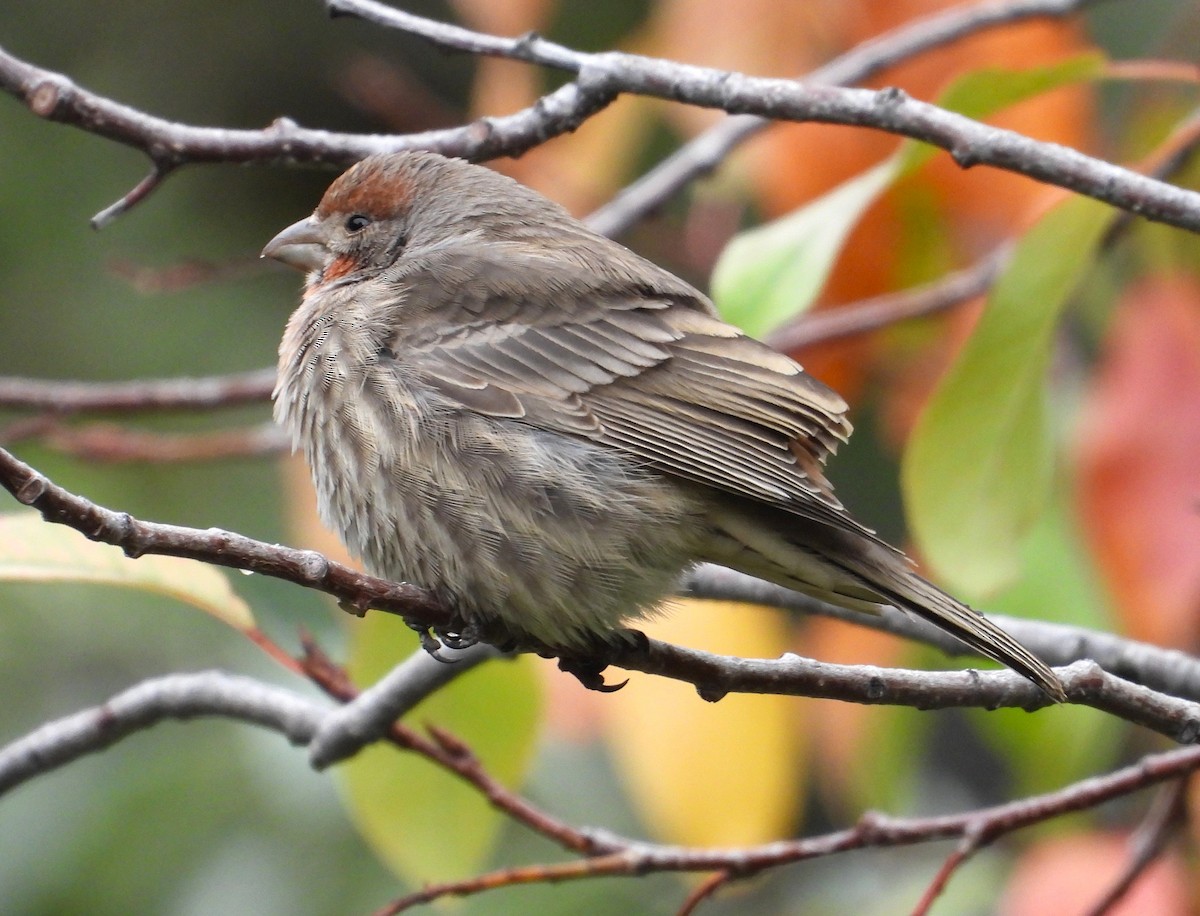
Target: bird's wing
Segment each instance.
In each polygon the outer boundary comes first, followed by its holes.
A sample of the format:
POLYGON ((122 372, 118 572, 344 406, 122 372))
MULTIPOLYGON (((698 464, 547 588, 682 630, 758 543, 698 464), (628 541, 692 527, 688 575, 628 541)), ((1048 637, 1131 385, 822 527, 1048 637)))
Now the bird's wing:
POLYGON ((482 414, 518 419, 623 449, 646 466, 845 528, 861 529, 843 510, 822 474, 822 463, 850 433, 843 400, 787 358, 718 319, 698 292, 691 297, 648 289, 635 296, 595 282, 593 273, 530 261, 486 260, 476 253, 471 257, 449 257, 408 270, 398 286, 402 299, 395 337, 387 343, 403 367, 463 407, 482 414), (521 294, 535 280, 546 293, 538 303, 521 294))

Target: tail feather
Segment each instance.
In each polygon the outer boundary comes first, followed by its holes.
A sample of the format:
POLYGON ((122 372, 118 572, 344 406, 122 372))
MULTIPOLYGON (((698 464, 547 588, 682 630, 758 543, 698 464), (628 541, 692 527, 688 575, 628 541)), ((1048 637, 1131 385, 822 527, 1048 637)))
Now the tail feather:
POLYGON ((958 601, 911 571, 904 570, 904 581, 895 587, 888 587, 883 583, 875 584, 899 607, 927 620, 953 635, 979 653, 1013 669, 1031 681, 1057 702, 1065 702, 1067 698, 1061 681, 1049 666, 1002 628, 974 609, 958 601))
POLYGON ((1059 703, 1067 700, 1063 685, 1051 668, 1013 637, 976 610, 960 602, 914 572, 906 556, 866 530, 856 527, 836 528, 804 519, 788 518, 750 516, 741 508, 735 511, 713 512, 707 559, 847 607, 869 610, 889 604, 921 617, 961 640, 975 651, 1017 671, 1059 703), (788 531, 788 537, 780 537, 779 531, 788 531))

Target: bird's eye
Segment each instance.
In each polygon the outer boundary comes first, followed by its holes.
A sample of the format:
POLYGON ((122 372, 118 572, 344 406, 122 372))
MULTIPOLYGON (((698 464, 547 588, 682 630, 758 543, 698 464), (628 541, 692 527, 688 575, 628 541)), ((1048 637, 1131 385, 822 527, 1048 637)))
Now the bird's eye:
POLYGON ((344 225, 346 230, 351 233, 356 233, 367 227, 371 221, 368 217, 360 214, 355 214, 348 217, 344 225))

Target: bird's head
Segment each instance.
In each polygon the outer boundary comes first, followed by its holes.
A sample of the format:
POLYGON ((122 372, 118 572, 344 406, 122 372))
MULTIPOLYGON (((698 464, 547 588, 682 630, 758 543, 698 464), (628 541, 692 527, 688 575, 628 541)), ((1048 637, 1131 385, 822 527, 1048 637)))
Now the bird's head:
POLYGON ((331 184, 313 214, 284 229, 267 244, 261 254, 309 273, 309 289, 339 280, 350 281, 373 276, 390 267, 410 248, 426 251, 449 245, 478 244, 494 238, 517 239, 530 232, 544 233, 547 220, 568 219, 559 207, 514 181, 491 170, 429 152, 407 151, 373 155, 354 165, 331 184))
POLYGON ((312 214, 282 230, 263 248, 262 255, 309 273, 309 286, 325 285, 335 280, 373 274, 395 262, 409 242, 414 205, 421 195, 429 177, 421 174, 439 168, 444 158, 422 153, 395 153, 369 157, 359 162, 333 182, 312 214))

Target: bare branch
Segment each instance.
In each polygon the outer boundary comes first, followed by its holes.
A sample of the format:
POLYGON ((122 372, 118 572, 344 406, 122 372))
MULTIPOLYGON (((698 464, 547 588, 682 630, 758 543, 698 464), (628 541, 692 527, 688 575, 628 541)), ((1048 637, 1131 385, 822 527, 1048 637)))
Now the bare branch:
POLYGON ((616 95, 600 85, 585 87, 572 82, 539 99, 534 106, 510 116, 488 118, 457 128, 408 135, 350 134, 303 128, 283 117, 262 130, 242 130, 186 125, 147 114, 79 87, 65 75, 31 65, 0 48, 0 89, 24 101, 36 116, 68 124, 145 152, 153 164, 152 173, 125 196, 92 219, 99 228, 147 196, 169 172, 185 164, 203 162, 278 164, 309 163, 345 167, 370 154, 407 149, 431 149, 447 155, 482 160, 504 155, 517 155, 559 134, 569 132, 612 101, 616 95))
POLYGON ((1155 798, 1144 820, 1130 840, 1131 856, 1123 872, 1097 903, 1086 912, 1087 916, 1101 916, 1112 911, 1144 873, 1164 852, 1172 835, 1176 832, 1186 816, 1186 799, 1190 776, 1185 776, 1163 788, 1155 798))
POLYGON ((58 486, 5 450, 0 448, 0 483, 21 503, 39 510, 48 521, 67 524, 91 539, 118 546, 130 557, 155 554, 183 557, 272 576, 326 592, 342 600, 344 608, 363 614, 369 607, 419 619, 430 625, 449 625, 449 614, 421 588, 388 582, 350 569, 315 552, 271 545, 220 529, 204 530, 137 520, 128 514, 105 509, 58 486))
MULTIPOLYGON (((929 16, 867 41, 810 74, 805 82, 846 83, 861 81, 902 60, 976 32, 1030 18, 1061 18, 1075 13, 1097 0, 992 0, 929 16)), ((440 47, 478 55, 507 58, 579 74, 594 62, 596 55, 572 49, 530 33, 514 38, 495 36, 399 10, 375 0, 325 0, 331 16, 351 16, 389 28, 405 31, 440 47)))
POLYGON ((1011 258, 1012 245, 1004 245, 971 266, 919 287, 865 299, 832 309, 808 313, 773 332, 765 341, 782 352, 792 352, 871 332, 905 320, 932 315, 960 305, 986 293, 1000 275, 1011 258))
POLYGON ((982 846, 984 838, 976 827, 965 830, 959 842, 947 857, 911 912, 911 916, 926 916, 934 903, 944 890, 953 874, 975 854, 982 846))
POLYGON ((199 378, 150 379, 111 383, 84 381, 54 381, 15 377, 0 377, 0 407, 67 414, 85 412, 124 412, 170 410, 205 410, 269 401, 275 379, 274 367, 250 372, 199 378))
MULTIPOLYGON (((1086 628, 991 613, 990 617, 1052 666, 1067 665, 1079 659, 1090 659, 1111 674, 1172 696, 1200 701, 1200 660, 1190 654, 1086 628)), ((878 614, 869 614, 841 608, 723 567, 703 564, 688 572, 680 584, 680 593, 692 597, 759 604, 802 613, 830 617, 931 645, 950 656, 963 655, 964 645, 931 624, 891 607, 878 614)))
MULTIPOLYGON (((385 912, 397 912, 411 905, 449 895, 465 895, 512 884, 572 880, 602 875, 637 875, 658 871, 719 872, 711 887, 770 868, 854 849, 895 846, 958 838, 973 851, 1019 828, 1091 807, 1162 782, 1188 775, 1200 765, 1200 748, 1193 747, 1149 756, 1135 765, 1043 795, 956 815, 902 818, 866 814, 854 827, 820 836, 737 849, 692 849, 643 843, 598 830, 584 831, 562 823, 495 782, 463 742, 436 728, 430 740, 399 724, 391 726, 387 738, 399 747, 416 751, 476 787, 496 808, 584 858, 563 864, 509 869, 458 882, 435 885, 393 903, 385 912)), ((289 692, 242 677, 214 671, 150 679, 112 698, 103 705, 45 725, 0 750, 0 794, 82 756, 105 749, 125 737, 166 720, 216 716, 248 722, 278 731, 295 744, 308 745, 334 712, 289 692)), ((346 703, 357 695, 342 671, 314 652, 304 667, 334 697, 346 703)), ((945 878, 954 869, 943 865, 945 878)))
POLYGON ((156 160, 149 174, 133 188, 118 200, 92 217, 91 224, 94 229, 104 228, 145 199, 179 166, 168 160, 160 161, 156 160))
MULTIPOLYGON (((1026 19, 1067 17, 1090 5, 1094 0, 992 0, 955 8, 907 24, 861 44, 801 78, 805 83, 857 84, 902 61, 971 34, 1026 19)), ((736 115, 728 118, 686 143, 588 217, 589 226, 610 237, 619 235, 680 191, 687 184, 715 169, 735 148, 774 123, 770 119, 754 115, 736 115)))
MULTIPOLYGON (((152 553, 186 557, 269 575, 332 594, 359 611, 371 608, 397 613, 422 626, 452 626, 452 612, 422 589, 388 582, 353 571, 317 553, 270 545, 218 529, 201 530, 141 521, 99 506, 60 487, 0 448, 0 483, 24 504, 37 508, 47 520, 72 526, 90 538, 119 546, 131 557, 152 553)), ((861 703, 907 705, 925 709, 969 706, 1038 708, 1049 701, 1037 688, 1012 671, 919 672, 863 666, 830 665, 789 655, 779 659, 763 660, 724 657, 651 641, 613 642, 600 662, 692 683, 705 699, 716 700, 730 692, 772 693, 832 698, 861 703)), ((1114 677, 1092 662, 1079 662, 1060 672, 1070 700, 1098 708, 1187 744, 1200 736, 1200 706, 1114 677)))
POLYGON ((130 735, 171 719, 189 720, 201 716, 219 716, 275 729, 295 744, 307 744, 324 712, 318 705, 285 690, 248 678, 216 671, 170 675, 146 681, 115 696, 100 706, 46 724, 0 749, 0 795, 31 779, 92 753, 101 751, 130 735))
MULTIPOLYGON (((870 705, 902 705, 924 710, 965 707, 1038 709, 1051 702, 1040 690, 1018 674, 1008 670, 916 671, 860 665, 834 665, 789 654, 776 659, 732 658, 650 640, 646 646, 616 648, 605 660, 626 669, 672 678, 693 684, 702 698, 715 701, 730 693, 761 693, 818 697, 870 705)), ((1165 735, 1183 745, 1200 738, 1200 704, 1168 696, 1109 674, 1091 660, 1081 660, 1056 670, 1070 702, 1097 708, 1165 735)))
POLYGON ((694 888, 677 911, 676 916, 690 916, 702 902, 716 894, 719 889, 730 882, 735 877, 730 871, 721 871, 711 876, 694 888))
MULTIPOLYGON (((392 744, 421 754, 477 789, 493 807, 545 837, 566 850, 588 855, 609 851, 617 841, 611 838, 602 841, 585 831, 577 829, 556 818, 505 787, 489 774, 467 745, 444 730, 436 727, 430 727, 430 738, 424 737, 402 723, 392 722, 385 736, 392 744)), ((336 665, 310 641, 306 644, 305 671, 315 683, 329 695, 343 703, 352 703, 361 695, 341 668, 336 665)), ((328 732, 336 730, 336 724, 328 732)))
POLYGON ((1187 748, 1145 757, 1139 763, 1104 776, 1090 778, 1057 791, 966 813, 928 817, 893 818, 877 814, 865 814, 854 827, 820 836, 739 849, 692 849, 631 842, 612 837, 616 850, 573 862, 499 870, 464 880, 428 886, 376 912, 391 914, 446 896, 466 896, 501 887, 532 883, 546 883, 616 875, 642 875, 653 872, 696 872, 725 871, 736 877, 748 877, 769 868, 860 849, 904 846, 940 840, 976 837, 982 847, 1013 831, 1063 815, 1092 808, 1116 798, 1194 772, 1200 765, 1200 748, 1187 748))
POLYGON ((370 687, 330 714, 312 738, 309 748, 310 761, 315 769, 323 769, 356 753, 364 747, 384 737, 393 723, 438 689, 485 661, 501 657, 499 651, 483 643, 465 649, 441 648, 438 660, 421 648, 370 687))
POLYGON ((583 55, 531 36, 515 40, 498 39, 416 17, 368 0, 336 0, 336 10, 394 28, 414 30, 433 41, 457 48, 472 42, 479 53, 524 54, 579 73, 578 80, 540 99, 534 107, 506 118, 487 119, 467 127, 407 136, 351 135, 303 129, 283 119, 262 132, 186 126, 156 118, 82 90, 64 76, 32 66, 0 50, 0 88, 24 100, 36 115, 76 125, 147 152, 159 172, 190 162, 314 162, 345 165, 373 152, 410 148, 426 148, 474 159, 516 154, 554 135, 573 129, 621 93, 628 92, 772 119, 871 127, 945 148, 963 168, 984 163, 1075 191, 1152 220, 1192 230, 1200 229, 1200 194, 1157 181, 1059 145, 1038 142, 1013 132, 991 127, 911 98, 898 89, 874 91, 762 78, 617 52, 583 55))
POLYGON ((1094 198, 1143 217, 1194 231, 1200 230, 1200 193, 1167 184, 1057 144, 1036 141, 1017 133, 984 124, 911 97, 896 87, 877 91, 758 77, 620 52, 589 54, 570 52, 530 35, 518 40, 493 38, 404 13, 372 0, 329 0, 340 13, 355 15, 373 23, 415 33, 443 46, 531 59, 577 72, 579 86, 609 95, 631 93, 776 120, 825 123, 874 128, 934 145, 948 151, 960 166, 991 165, 1094 198))

